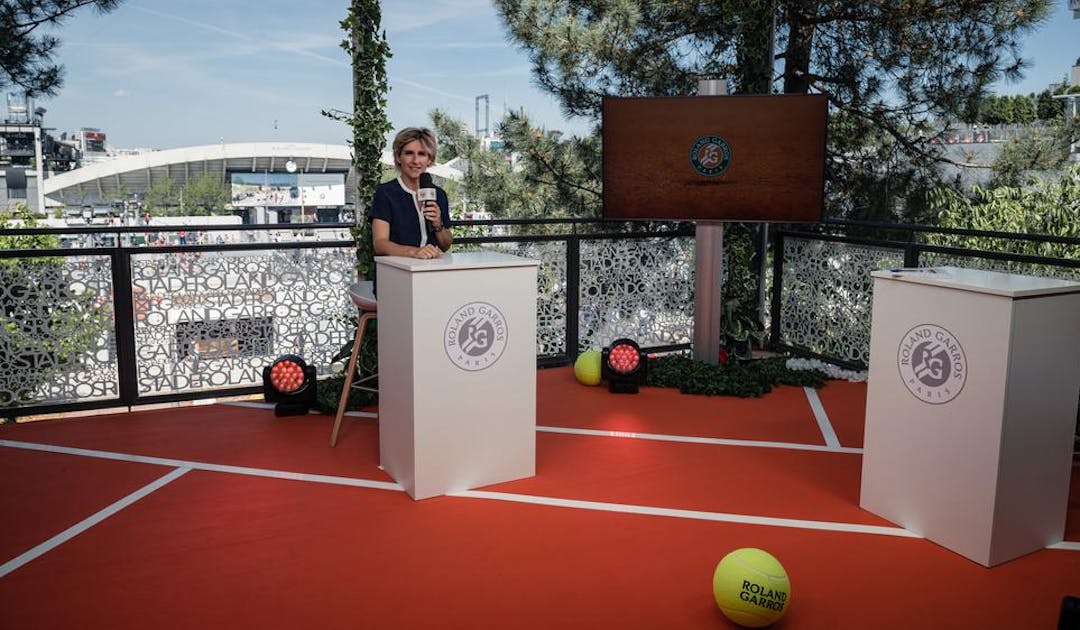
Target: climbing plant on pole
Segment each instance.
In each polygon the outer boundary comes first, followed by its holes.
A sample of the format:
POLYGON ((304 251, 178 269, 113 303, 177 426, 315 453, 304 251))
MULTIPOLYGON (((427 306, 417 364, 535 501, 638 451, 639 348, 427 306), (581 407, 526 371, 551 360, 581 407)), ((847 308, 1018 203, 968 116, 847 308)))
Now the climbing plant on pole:
POLYGON ((385 32, 381 28, 381 8, 378 0, 352 0, 346 18, 341 21, 341 28, 349 35, 340 45, 350 57, 353 80, 353 110, 349 113, 338 110, 323 110, 323 115, 347 123, 352 130, 352 162, 355 175, 355 222, 352 233, 357 245, 357 271, 361 278, 372 279, 374 272, 374 254, 371 237, 371 225, 368 215, 368 205, 381 176, 381 156, 391 125, 385 114, 387 89, 386 60, 392 56, 385 32))

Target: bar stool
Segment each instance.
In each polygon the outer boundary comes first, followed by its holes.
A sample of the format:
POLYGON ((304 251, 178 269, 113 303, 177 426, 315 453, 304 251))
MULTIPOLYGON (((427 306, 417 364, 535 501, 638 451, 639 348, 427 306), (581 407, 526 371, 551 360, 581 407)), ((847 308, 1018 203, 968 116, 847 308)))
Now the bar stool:
POLYGON ((341 422, 346 409, 348 397, 352 389, 358 389, 378 393, 378 388, 363 384, 378 377, 377 373, 361 378, 354 383, 353 379, 358 359, 363 343, 366 328, 369 321, 377 319, 377 303, 373 290, 373 281, 361 281, 353 284, 348 287, 349 298, 359 311, 360 315, 353 348, 345 375, 344 383, 334 425, 330 439, 330 445, 335 447, 341 422))

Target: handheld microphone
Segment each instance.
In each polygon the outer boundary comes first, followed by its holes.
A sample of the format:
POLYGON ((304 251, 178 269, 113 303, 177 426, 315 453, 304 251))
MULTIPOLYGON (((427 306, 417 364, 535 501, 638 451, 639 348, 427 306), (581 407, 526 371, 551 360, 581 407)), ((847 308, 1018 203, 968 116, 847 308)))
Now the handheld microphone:
POLYGON ((428 172, 420 173, 419 180, 419 188, 417 192, 417 197, 419 205, 423 209, 427 201, 436 201, 437 198, 436 191, 432 176, 428 172))

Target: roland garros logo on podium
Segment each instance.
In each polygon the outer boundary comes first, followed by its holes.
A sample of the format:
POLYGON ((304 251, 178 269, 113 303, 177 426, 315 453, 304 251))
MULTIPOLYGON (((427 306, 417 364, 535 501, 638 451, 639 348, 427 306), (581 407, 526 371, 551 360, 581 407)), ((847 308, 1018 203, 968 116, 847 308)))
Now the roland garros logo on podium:
POLYGON ((961 391, 966 381, 967 362, 963 348, 953 334, 943 327, 932 324, 921 324, 910 329, 902 338, 898 350, 897 363, 901 378, 911 394, 928 404, 944 404, 954 399, 961 391))
POLYGON ((698 138, 694 143, 690 152, 690 162, 696 172, 706 176, 717 176, 724 172, 730 164, 732 153, 730 145, 718 135, 706 135, 698 138))
POLYGON ((493 305, 485 302, 470 302, 456 309, 447 322, 444 334, 444 348, 451 361, 460 368, 467 371, 479 371, 491 366, 502 356, 507 344, 507 327, 505 318, 501 311, 493 305))

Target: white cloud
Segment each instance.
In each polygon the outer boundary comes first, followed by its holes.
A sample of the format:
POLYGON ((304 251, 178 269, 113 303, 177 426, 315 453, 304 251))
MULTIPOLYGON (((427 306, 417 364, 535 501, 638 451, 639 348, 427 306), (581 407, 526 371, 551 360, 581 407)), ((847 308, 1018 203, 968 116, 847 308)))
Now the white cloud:
POLYGON ((511 46, 505 41, 480 41, 470 42, 466 41, 434 43, 422 42, 411 42, 406 40, 397 42, 394 47, 404 49, 458 50, 508 49, 511 46))
POLYGON ((521 64, 483 72, 474 73, 473 77, 527 77, 531 76, 532 66, 525 64, 521 64))
POLYGON ((450 92, 422 83, 409 80, 397 76, 388 78, 391 85, 398 84, 402 85, 448 98, 459 100, 465 102, 473 102, 472 98, 463 95, 450 92))
POLYGON ((119 98, 123 98, 129 96, 130 94, 128 90, 120 88, 113 92, 113 96, 119 98))
POLYGON ((443 0, 425 3, 421 9, 413 3, 404 8, 399 6, 385 7, 383 14, 383 25, 390 36, 420 29, 430 28, 453 20, 472 17, 490 10, 489 0, 443 0))

